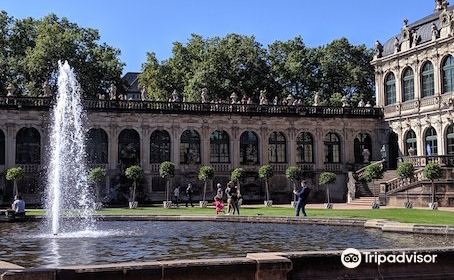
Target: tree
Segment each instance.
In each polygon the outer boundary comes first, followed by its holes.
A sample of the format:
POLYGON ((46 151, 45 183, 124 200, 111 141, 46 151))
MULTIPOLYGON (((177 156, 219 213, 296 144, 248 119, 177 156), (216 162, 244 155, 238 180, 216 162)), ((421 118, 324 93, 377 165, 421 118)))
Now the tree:
POLYGON ((269 181, 273 176, 274 173, 271 165, 264 165, 260 167, 258 174, 260 178, 264 180, 265 184, 266 194, 266 201, 270 201, 269 185, 269 181))
POLYGON ((335 183, 337 175, 331 172, 322 172, 319 177, 319 184, 323 186, 326 186, 327 190, 327 203, 329 209, 331 206, 330 198, 329 185, 335 183))
POLYGON ((15 182, 14 183, 14 185, 13 189, 14 195, 15 196, 19 194, 18 189, 17 182, 23 178, 24 174, 22 167, 11 167, 13 168, 9 168, 6 173, 6 180, 15 182))
POLYGON ((95 184, 96 190, 96 201, 100 200, 99 199, 100 193, 100 186, 99 184, 103 181, 106 176, 106 172, 105 168, 101 167, 94 167, 90 172, 88 177, 89 181, 95 184))
POLYGON ((198 177, 198 179, 204 182, 203 201, 205 202, 206 195, 207 183, 208 180, 212 180, 214 176, 214 171, 213 167, 209 166, 201 166, 199 170, 198 177))
MULTIPOLYGON (((301 180, 302 176, 302 172, 300 168, 296 166, 289 166, 286 170, 286 175, 287 179, 293 182, 293 189, 296 189, 297 185, 297 181, 301 180)), ((294 204, 296 200, 296 196, 295 194, 293 195, 294 199, 293 198, 294 204)))
POLYGON ((166 201, 168 201, 170 200, 169 196, 170 190, 169 191, 170 185, 170 179, 174 177, 175 175, 175 166, 173 163, 169 161, 165 161, 160 164, 159 172, 160 176, 166 180, 166 201))
POLYGON ((144 173, 142 168, 138 165, 134 165, 129 167, 125 170, 125 175, 128 179, 133 181, 133 184, 132 191, 130 194, 130 202, 134 203, 136 200, 136 193, 137 185, 144 176, 144 173))
POLYGON ((243 168, 237 168, 233 170, 231 174, 231 181, 235 182, 238 184, 238 188, 240 191, 240 184, 241 180, 245 177, 245 172, 243 168))
MULTIPOLYGON (((377 179, 381 179, 383 176, 383 171, 384 173, 383 166, 380 164, 372 163, 367 166, 364 171, 363 178, 364 180, 368 182, 372 182, 372 184, 375 184, 375 180, 377 179)), ((374 204, 371 206, 375 209, 380 207, 380 205, 376 196, 375 197, 374 204)))
POLYGON ((1 48, 0 55, 0 83, 1 91, 5 91, 5 82, 12 82, 22 94, 33 95, 38 95, 42 93, 42 84, 47 81, 55 92, 56 87, 58 60, 67 60, 75 70, 83 92, 87 96, 96 96, 100 93, 106 93, 112 83, 116 84, 121 90, 121 75, 124 64, 119 59, 120 51, 104 43, 99 43, 100 37, 99 32, 94 29, 81 27, 65 18, 59 18, 55 15, 51 14, 41 19, 26 18, 21 20, 10 17, 3 10, 0 15, 0 44, 1 48))
MULTIPOLYGON (((402 181, 406 179, 407 180, 414 176, 414 167, 412 163, 407 161, 399 164, 397 169, 396 170, 397 175, 401 178, 402 181)), ((406 202, 405 204, 406 208, 411 208, 412 206, 409 200, 408 193, 408 189, 406 189, 406 202)))
POLYGON ((436 192, 435 187, 434 180, 440 179, 442 176, 442 170, 439 164, 434 162, 432 162, 427 164, 424 168, 423 173, 425 177, 431 181, 432 189, 432 196, 431 200, 432 202, 430 207, 433 209, 437 209, 438 208, 436 204, 436 197, 435 199, 436 192))

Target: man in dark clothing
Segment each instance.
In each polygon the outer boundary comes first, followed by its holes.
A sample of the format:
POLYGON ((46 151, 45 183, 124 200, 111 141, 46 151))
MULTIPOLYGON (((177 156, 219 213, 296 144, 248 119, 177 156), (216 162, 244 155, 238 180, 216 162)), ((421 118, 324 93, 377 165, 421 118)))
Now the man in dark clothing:
POLYGON ((189 182, 187 189, 186 190, 187 199, 186 202, 186 207, 188 207, 188 203, 192 204, 191 205, 192 208, 193 206, 192 198, 193 192, 192 186, 189 182))
POLYGON ((307 198, 310 191, 310 188, 307 187, 304 181, 302 181, 301 184, 301 188, 298 192, 295 188, 293 191, 297 198, 297 202, 295 210, 295 216, 299 216, 299 212, 301 211, 305 217, 307 215, 305 211, 305 206, 307 203, 307 198))

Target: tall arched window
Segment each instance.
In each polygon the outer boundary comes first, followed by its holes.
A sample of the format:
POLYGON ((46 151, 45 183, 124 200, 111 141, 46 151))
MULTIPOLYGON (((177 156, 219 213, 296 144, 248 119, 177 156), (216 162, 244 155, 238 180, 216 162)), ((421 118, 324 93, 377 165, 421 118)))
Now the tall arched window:
POLYGON ((151 133, 150 139, 150 163, 161 163, 165 161, 170 161, 171 142, 169 133, 165 130, 156 130, 151 133))
POLYGON ((87 152, 87 161, 92 164, 108 164, 108 135, 104 130, 99 128, 100 129, 89 129, 87 137, 87 144, 86 148, 87 152))
POLYGON ((252 131, 246 131, 241 134, 240 139, 240 163, 244 165, 252 165, 259 164, 259 144, 258 137, 256 133, 252 131))
POLYGON ((408 67, 404 70, 403 75, 402 82, 403 98, 403 102, 407 101, 415 99, 414 98, 414 79, 413 70, 409 67, 408 67))
POLYGON ((335 133, 330 132, 325 135, 324 143, 325 149, 325 163, 340 163, 341 161, 341 157, 340 140, 339 136, 335 133))
POLYGON ((406 133, 405 138, 405 155, 409 156, 410 155, 417 155, 417 142, 416 133, 412 130, 410 130, 406 133))
POLYGON ((443 85, 443 93, 453 92, 454 90, 454 60, 453 56, 449 55, 444 61, 442 69, 443 85))
POLYGON ((313 146, 314 148, 313 138, 311 134, 307 132, 303 132, 298 135, 297 140, 297 162, 300 163, 313 163, 314 161, 314 151, 313 146))
POLYGON ((448 155, 453 155, 454 153, 454 125, 450 125, 447 129, 446 134, 446 151, 448 155))
POLYGON ((180 164, 197 164, 201 162, 200 147, 200 137, 198 132, 194 130, 190 129, 184 131, 181 136, 180 141, 180 164))
POLYGON ((210 162, 213 163, 229 163, 230 161, 230 142, 229 135, 226 133, 228 132, 216 130, 211 134, 210 139, 210 162))
POLYGON ((436 130, 432 127, 431 127, 427 129, 425 133, 425 154, 428 156, 437 155, 438 150, 437 147, 437 135, 436 130))
POLYGON ((118 140, 118 159, 119 163, 120 163, 126 167, 140 163, 140 137, 137 131, 133 129, 125 129, 121 131, 118 140))
POLYGON ((4 165, 5 163, 5 136, 4 132, 0 129, 0 165, 4 165))
POLYGON ((23 128, 18 131, 16 138, 16 164, 40 164, 40 156, 41 152, 40 141, 40 133, 34 128, 23 128))
POLYGON ((422 97, 433 96, 434 94, 434 71, 432 63, 430 61, 426 61, 428 62, 425 62, 422 68, 421 79, 421 89, 422 97))
POLYGON ((393 73, 389 73, 386 77, 385 82, 385 105, 388 105, 396 103, 396 92, 395 77, 393 73))
POLYGON ((272 163, 285 163, 287 162, 286 155, 286 140, 285 135, 281 132, 274 132, 270 135, 269 140, 269 162, 272 163))
POLYGON ((363 153, 366 148, 369 152, 369 158, 366 160, 370 161, 371 160, 372 150, 372 143, 370 135, 366 133, 359 133, 355 139, 354 140, 354 150, 355 162, 358 163, 362 163, 364 162, 364 158, 363 153))

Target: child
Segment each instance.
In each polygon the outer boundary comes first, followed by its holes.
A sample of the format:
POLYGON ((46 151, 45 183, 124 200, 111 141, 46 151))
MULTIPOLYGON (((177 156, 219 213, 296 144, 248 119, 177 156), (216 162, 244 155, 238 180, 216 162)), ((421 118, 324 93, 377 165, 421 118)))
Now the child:
POLYGON ((214 203, 213 203, 215 207, 216 213, 216 215, 218 215, 222 212, 224 212, 224 205, 222 201, 219 197, 216 196, 215 199, 214 203))

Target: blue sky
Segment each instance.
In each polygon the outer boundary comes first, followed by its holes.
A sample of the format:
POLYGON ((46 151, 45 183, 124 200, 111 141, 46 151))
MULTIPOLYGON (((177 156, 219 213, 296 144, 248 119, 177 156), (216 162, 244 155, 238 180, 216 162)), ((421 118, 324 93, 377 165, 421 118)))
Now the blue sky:
POLYGON ((365 44, 371 48, 376 39, 383 42, 400 31, 404 16, 412 22, 433 12, 434 0, 327 0, 323 1, 297 0, 228 0, 220 1, 212 0, 186 1, 168 0, 164 1, 142 0, 21 0, 0 0, 0 9, 6 10, 10 15, 18 18, 31 17, 41 17, 50 13, 55 13, 60 17, 64 16, 84 27, 92 27, 100 30, 103 41, 122 50, 121 58, 126 64, 124 71, 139 71, 148 51, 154 51, 161 60, 170 57, 173 41, 185 42, 192 32, 205 36, 222 36, 231 32, 255 36, 257 40, 265 46, 275 40, 286 40, 301 34, 307 46, 316 46, 325 44, 336 38, 346 37, 355 44, 365 44))

